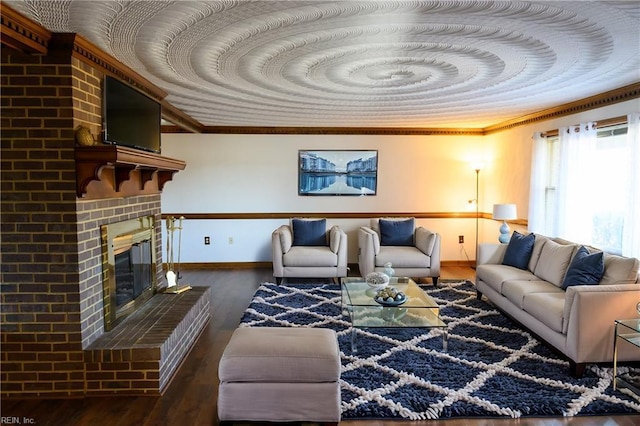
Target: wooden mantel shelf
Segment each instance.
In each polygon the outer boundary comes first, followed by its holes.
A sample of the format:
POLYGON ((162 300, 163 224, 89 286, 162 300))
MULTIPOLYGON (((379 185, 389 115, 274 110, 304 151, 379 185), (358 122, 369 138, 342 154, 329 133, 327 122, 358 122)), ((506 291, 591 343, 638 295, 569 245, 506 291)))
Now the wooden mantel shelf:
POLYGON ((183 170, 186 166, 186 162, 152 153, 131 148, 115 145, 102 145, 83 147, 79 146, 75 148, 77 196, 82 197, 86 195, 89 184, 93 181, 102 181, 106 179, 115 192, 119 194, 123 183, 132 179, 136 170, 136 178, 140 180, 139 189, 143 191, 147 182, 152 180, 157 175, 157 192, 162 191, 165 183, 171 180, 176 172, 183 170), (112 169, 112 173, 105 173, 105 169, 112 169))

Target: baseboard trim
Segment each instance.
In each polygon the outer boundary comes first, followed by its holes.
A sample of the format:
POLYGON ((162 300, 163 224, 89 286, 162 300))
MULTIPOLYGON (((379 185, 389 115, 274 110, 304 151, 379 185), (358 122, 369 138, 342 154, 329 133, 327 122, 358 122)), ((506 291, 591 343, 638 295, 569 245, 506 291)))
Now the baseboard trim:
MULTIPOLYGON (((196 263, 180 263, 180 270, 201 270, 224 269, 249 269, 272 268, 272 262, 200 262, 196 263)), ((164 268, 166 269, 166 264, 163 264, 164 268)))
MULTIPOLYGON (((195 262, 193 263, 181 263, 179 269, 182 270, 205 270, 228 269, 251 269, 272 268, 272 262, 195 262)), ((459 260, 451 260, 449 261, 442 261, 440 266, 453 267, 470 267, 475 266, 475 261, 459 260)), ((357 272, 359 269, 357 263, 350 263, 348 266, 351 272, 357 272)), ((163 264, 164 270, 167 270, 167 265, 163 264)))
POLYGON ((448 267, 474 267, 475 265, 475 261, 473 260, 449 260, 445 261, 441 261, 441 266, 448 267))

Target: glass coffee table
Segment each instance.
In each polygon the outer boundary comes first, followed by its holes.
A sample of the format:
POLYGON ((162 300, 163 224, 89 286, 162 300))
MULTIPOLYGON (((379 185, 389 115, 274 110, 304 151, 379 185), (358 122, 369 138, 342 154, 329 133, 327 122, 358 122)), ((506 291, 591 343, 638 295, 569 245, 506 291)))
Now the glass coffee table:
POLYGON ((634 375, 628 374, 618 374, 617 367, 617 358, 619 341, 625 341, 639 349, 640 347, 640 319, 621 319, 615 321, 615 331, 613 351, 613 379, 612 383, 614 391, 618 386, 627 388, 637 395, 640 395, 640 378, 634 375))
POLYGON ((362 277, 347 277, 341 279, 341 294, 343 310, 347 311, 352 323, 351 345, 353 353, 357 352, 356 343, 356 330, 364 328, 438 328, 442 330, 443 340, 443 350, 446 351, 448 337, 447 326, 439 316, 440 310, 439 305, 411 279, 402 277, 391 277, 389 284, 405 294, 407 298, 406 302, 397 306, 384 306, 375 301, 374 297, 378 290, 369 286, 362 277))

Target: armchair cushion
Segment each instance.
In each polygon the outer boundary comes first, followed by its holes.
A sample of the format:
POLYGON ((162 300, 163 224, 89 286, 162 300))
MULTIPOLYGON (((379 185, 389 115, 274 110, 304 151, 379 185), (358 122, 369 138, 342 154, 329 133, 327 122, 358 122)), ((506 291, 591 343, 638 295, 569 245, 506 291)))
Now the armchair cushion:
POLYGON ((383 267, 385 263, 391 262, 394 268, 429 268, 431 265, 431 258, 415 247, 401 246, 389 247, 391 246, 382 246, 379 253, 375 259, 375 267, 383 267))
POLYGON ((416 239, 415 246, 428 256, 432 256, 434 248, 436 244, 437 234, 423 227, 417 227, 416 230, 416 239))
POLYGON ((282 253, 288 252, 292 246, 293 238, 291 230, 288 226, 282 226, 277 230, 280 241, 280 245, 282 253))
POLYGON ((287 267, 300 267, 311 268, 316 267, 320 268, 325 267, 336 267, 338 264, 338 256, 326 247, 314 246, 298 246, 292 248, 289 252, 283 255, 284 263, 287 267))
POLYGON ((414 234, 414 218, 410 218, 405 220, 390 220, 380 219, 379 223, 381 239, 380 245, 384 246, 413 246, 414 242, 413 238, 414 234))
POLYGON ((326 219, 292 219, 293 237, 293 246, 327 246, 326 237, 326 219))
POLYGON ((333 253, 337 253, 339 249, 340 245, 341 236, 342 230, 337 226, 333 226, 330 230, 329 241, 329 245, 330 249, 333 253))

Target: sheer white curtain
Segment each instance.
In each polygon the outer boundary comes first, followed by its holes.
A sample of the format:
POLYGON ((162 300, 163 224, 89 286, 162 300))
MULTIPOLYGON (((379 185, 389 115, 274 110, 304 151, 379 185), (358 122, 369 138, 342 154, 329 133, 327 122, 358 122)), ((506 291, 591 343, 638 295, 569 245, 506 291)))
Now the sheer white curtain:
POLYGON ((623 237, 622 246, 622 254, 628 256, 640 258, 640 113, 628 114, 628 127, 627 138, 629 146, 628 166, 630 171, 630 189, 625 212, 623 237))
POLYGON ((542 133, 535 133, 533 137, 533 145, 531 175, 530 188, 528 226, 529 231, 540 234, 549 234, 550 230, 547 229, 546 216, 546 196, 549 165, 547 159, 547 137, 542 133))
POLYGON ((640 113, 629 114, 627 125, 615 125, 603 128, 599 136, 593 123, 583 123, 578 126, 560 128, 558 138, 546 140, 543 135, 534 135, 530 196, 529 229, 533 232, 595 246, 612 253, 640 258, 640 113))
POLYGON ((573 241, 588 243, 592 241, 593 215, 593 206, 598 202, 598 198, 589 184, 589 178, 598 167, 596 151, 597 132, 594 123, 589 122, 574 126, 561 128, 559 132, 560 151, 559 156, 558 186, 554 217, 556 218, 554 235, 573 241))

